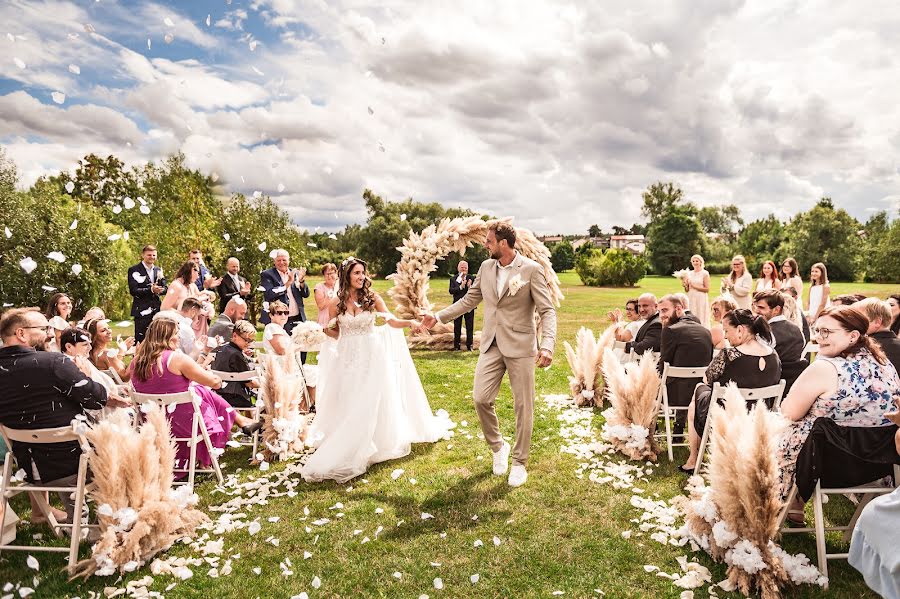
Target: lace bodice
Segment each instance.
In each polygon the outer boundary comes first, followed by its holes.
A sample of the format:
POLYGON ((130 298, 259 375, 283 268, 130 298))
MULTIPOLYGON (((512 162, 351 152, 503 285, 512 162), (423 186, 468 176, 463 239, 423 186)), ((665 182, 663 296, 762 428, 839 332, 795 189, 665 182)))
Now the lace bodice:
POLYGON ((342 314, 338 316, 338 322, 340 330, 341 337, 352 336, 367 335, 373 332, 376 315, 370 311, 363 311, 354 315, 347 313, 342 314))

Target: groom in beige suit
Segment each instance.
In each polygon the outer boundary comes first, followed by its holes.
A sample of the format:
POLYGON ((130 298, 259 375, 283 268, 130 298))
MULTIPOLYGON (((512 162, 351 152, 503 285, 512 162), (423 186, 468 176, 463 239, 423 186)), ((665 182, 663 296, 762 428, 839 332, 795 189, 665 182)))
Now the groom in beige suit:
POLYGON ((532 434, 535 387, 534 381, 535 365, 546 368, 552 361, 556 331, 556 315, 547 281, 540 264, 516 253, 516 229, 508 223, 500 222, 490 226, 485 245, 492 258, 482 263, 475 281, 464 298, 435 315, 426 315, 422 324, 430 329, 436 322, 447 323, 472 310, 484 300, 483 331, 474 382, 473 398, 484 436, 493 453, 493 472, 497 475, 504 475, 509 467, 510 445, 502 439, 494 406, 504 373, 508 372, 513 396, 516 421, 515 444, 512 452, 513 464, 508 481, 511 486, 519 487, 527 481, 526 467, 532 434), (536 310, 541 318, 542 338, 538 349, 534 316, 536 310))

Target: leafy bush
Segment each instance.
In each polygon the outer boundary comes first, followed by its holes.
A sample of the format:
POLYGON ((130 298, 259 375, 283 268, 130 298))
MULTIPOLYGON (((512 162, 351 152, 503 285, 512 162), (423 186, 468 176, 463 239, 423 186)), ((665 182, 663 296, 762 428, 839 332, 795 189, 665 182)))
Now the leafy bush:
POLYGON ((603 253, 597 250, 580 254, 576 261, 575 270, 584 284, 590 286, 634 287, 645 275, 648 267, 646 260, 641 256, 633 255, 625 250, 611 249, 603 253))
POLYGON ((724 261, 705 262, 705 269, 712 275, 728 275, 731 271, 731 259, 724 261))
POLYGON ((570 242, 566 241, 562 241, 554 246, 551 251, 551 262, 554 269, 557 273, 564 272, 572 269, 575 265, 575 252, 570 242))

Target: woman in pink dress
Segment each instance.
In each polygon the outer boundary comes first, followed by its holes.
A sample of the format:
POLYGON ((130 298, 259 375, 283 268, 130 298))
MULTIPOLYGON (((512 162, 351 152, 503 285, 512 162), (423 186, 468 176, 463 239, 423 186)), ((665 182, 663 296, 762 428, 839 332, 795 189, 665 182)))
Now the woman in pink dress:
POLYGON ((322 267, 323 282, 316 285, 314 289, 314 296, 318 311, 317 321, 323 328, 327 327, 329 320, 329 305, 336 297, 337 268, 335 264, 331 263, 327 263, 322 267))
MULTIPOLYGON (((224 449, 233 424, 245 427, 253 424, 252 420, 240 415, 222 398, 210 389, 222 387, 221 379, 203 368, 188 356, 177 350, 179 340, 178 325, 173 320, 160 318, 153 321, 147 330, 145 340, 138 346, 133 360, 130 365, 132 386, 138 393, 180 393, 190 389, 199 397, 201 415, 214 448, 224 449)), ((180 404, 171 412, 167 412, 173 437, 191 437, 192 431, 193 407, 189 404, 180 404)), ((178 443, 176 457, 176 468, 187 468, 190 450, 187 443, 178 443)), ((197 446, 197 460, 203 466, 209 466, 212 462, 204 444, 197 446)))
POLYGON ((688 296, 689 304, 688 308, 700 321, 703 326, 709 327, 709 311, 708 294, 710 286, 710 276, 708 271, 704 269, 704 259, 699 255, 694 255, 691 259, 691 264, 693 268, 684 281, 684 287, 688 296))

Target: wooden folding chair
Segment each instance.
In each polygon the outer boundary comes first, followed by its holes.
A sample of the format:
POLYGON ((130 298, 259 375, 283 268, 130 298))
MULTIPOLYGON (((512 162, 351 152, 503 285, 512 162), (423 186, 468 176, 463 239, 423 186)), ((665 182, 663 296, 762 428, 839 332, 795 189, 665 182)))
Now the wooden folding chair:
POLYGON ((176 481, 175 484, 189 484, 193 489, 196 472, 215 474, 219 484, 223 484, 223 478, 218 461, 218 457, 212 443, 200 410, 200 398, 190 389, 183 392, 166 394, 140 393, 131 389, 131 396, 134 404, 140 404, 152 402, 169 413, 178 405, 191 403, 193 411, 190 437, 174 437, 175 443, 188 443, 190 450, 189 462, 186 468, 180 468, 176 462, 173 473, 188 473, 188 481, 176 481), (198 469, 196 462, 196 448, 198 442, 203 442, 206 447, 212 463, 212 468, 198 469))
POLYGON ((64 524, 57 522, 48 506, 41 506, 55 535, 62 537, 62 529, 70 529, 71 533, 68 547, 52 546, 32 546, 4 544, 0 540, 0 551, 7 550, 37 552, 68 552, 68 572, 72 573, 77 562, 79 546, 83 528, 97 528, 97 525, 82 525, 82 511, 87 490, 86 479, 88 468, 88 456, 84 451, 80 454, 75 486, 45 486, 12 480, 12 467, 14 456, 11 449, 14 442, 50 444, 75 441, 84 447, 87 443, 82 435, 75 432, 73 426, 31 430, 15 429, 0 425, 0 431, 10 450, 5 457, 2 478, 0 482, 0 502, 21 492, 38 493, 49 492, 74 493, 75 497, 74 503, 73 522, 64 524))
POLYGON ((813 342, 809 342, 805 347, 802 353, 801 358, 807 358, 810 364, 814 361, 815 357, 819 351, 819 345, 813 342))
MULTIPOLYGON (((239 382, 244 383, 260 376, 259 370, 251 370, 239 373, 211 370, 212 374, 218 376, 224 382, 239 382)), ((258 405, 248 407, 239 407, 231 406, 235 411, 246 415, 255 421, 259 421, 260 409, 258 405)), ((243 442, 241 445, 252 446, 252 455, 255 457, 259 443, 260 431, 256 430, 252 435, 250 443, 243 442)))
POLYGON ((666 384, 669 379, 702 379, 708 366, 696 367, 675 367, 666 362, 663 367, 663 371, 657 401, 657 413, 664 419, 665 433, 655 433, 655 438, 665 438, 669 460, 673 462, 673 447, 688 447, 687 436, 686 432, 676 435, 672 434, 672 424, 677 411, 689 411, 689 406, 669 406, 667 387, 666 384), (681 436, 682 441, 677 443, 673 441, 675 436, 681 436))
MULTIPOLYGON (((724 400, 726 388, 718 383, 714 383, 711 397, 709 410, 701 440, 694 472, 695 475, 699 474, 700 468, 704 461, 705 453, 710 437, 713 410, 717 409, 719 400, 724 400)), ((779 409, 786 383, 782 378, 778 384, 760 388, 738 388, 739 392, 748 403, 773 398, 771 410, 775 411, 779 409)))

